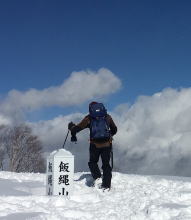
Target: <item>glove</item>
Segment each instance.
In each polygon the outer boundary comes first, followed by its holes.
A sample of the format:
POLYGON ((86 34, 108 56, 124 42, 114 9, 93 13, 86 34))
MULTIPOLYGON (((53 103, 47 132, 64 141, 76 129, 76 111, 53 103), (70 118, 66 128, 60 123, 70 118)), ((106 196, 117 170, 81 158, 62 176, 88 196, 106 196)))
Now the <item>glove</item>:
POLYGON ((71 129, 76 125, 72 122, 71 121, 68 125, 68 128, 71 132, 71 129))
POLYGON ((77 138, 76 135, 72 135, 74 136, 71 136, 71 142, 77 142, 77 138))

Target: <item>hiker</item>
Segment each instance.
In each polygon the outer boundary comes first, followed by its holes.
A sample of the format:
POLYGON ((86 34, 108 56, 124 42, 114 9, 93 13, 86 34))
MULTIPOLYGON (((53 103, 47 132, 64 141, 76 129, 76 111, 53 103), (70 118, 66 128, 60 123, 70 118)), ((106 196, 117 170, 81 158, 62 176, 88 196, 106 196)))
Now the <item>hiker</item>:
POLYGON ((89 105, 89 113, 80 123, 76 125, 72 122, 68 123, 68 128, 71 132, 71 142, 77 142, 76 133, 86 128, 90 128, 90 146, 89 150, 90 156, 88 164, 91 173, 94 180, 94 185, 98 184, 101 179, 101 174, 100 170, 98 166, 99 157, 101 156, 102 161, 102 165, 103 175, 101 188, 109 190, 111 186, 112 170, 110 163, 111 154, 112 148, 112 138, 117 132, 117 128, 111 116, 107 112, 107 111, 102 103, 92 102, 89 105))

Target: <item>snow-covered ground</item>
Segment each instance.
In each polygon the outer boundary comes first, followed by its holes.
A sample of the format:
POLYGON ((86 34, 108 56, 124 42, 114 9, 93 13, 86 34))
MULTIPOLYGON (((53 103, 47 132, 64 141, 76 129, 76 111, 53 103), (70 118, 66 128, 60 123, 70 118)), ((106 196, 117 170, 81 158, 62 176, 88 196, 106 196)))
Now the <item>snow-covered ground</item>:
POLYGON ((63 220, 67 219, 116 220, 165 220, 169 219, 178 220, 191 220, 191 178, 175 177, 148 176, 130 175, 118 173, 113 173, 112 186, 112 191, 104 193, 100 190, 89 186, 91 178, 89 173, 76 173, 74 183, 74 193, 70 199, 59 197, 50 197, 45 195, 45 174, 20 174, 8 172, 0 172, 0 219, 15 220, 33 219, 34 220, 40 219, 63 220))

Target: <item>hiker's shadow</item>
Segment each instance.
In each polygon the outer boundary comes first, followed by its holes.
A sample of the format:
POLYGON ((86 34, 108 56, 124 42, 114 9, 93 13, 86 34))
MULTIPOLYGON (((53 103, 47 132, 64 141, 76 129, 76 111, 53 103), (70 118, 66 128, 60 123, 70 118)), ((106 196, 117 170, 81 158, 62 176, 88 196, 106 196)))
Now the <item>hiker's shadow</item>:
POLYGON ((86 186, 91 187, 93 185, 94 179, 93 179, 91 174, 83 174, 76 180, 73 181, 77 181, 77 182, 82 180, 85 179, 86 183, 85 181, 86 186))

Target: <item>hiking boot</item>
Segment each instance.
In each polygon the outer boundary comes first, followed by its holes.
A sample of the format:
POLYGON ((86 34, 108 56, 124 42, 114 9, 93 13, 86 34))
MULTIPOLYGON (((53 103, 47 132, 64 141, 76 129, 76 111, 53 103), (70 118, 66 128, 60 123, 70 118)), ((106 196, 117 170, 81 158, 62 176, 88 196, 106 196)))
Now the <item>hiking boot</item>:
POLYGON ((102 181, 102 179, 100 178, 96 178, 98 179, 95 179, 92 185, 94 187, 100 188, 102 181))
POLYGON ((100 190, 101 188, 103 192, 109 192, 111 188, 103 185, 102 183, 99 187, 100 190))
POLYGON ((109 187, 102 187, 102 191, 105 192, 109 192, 111 188, 109 187))

